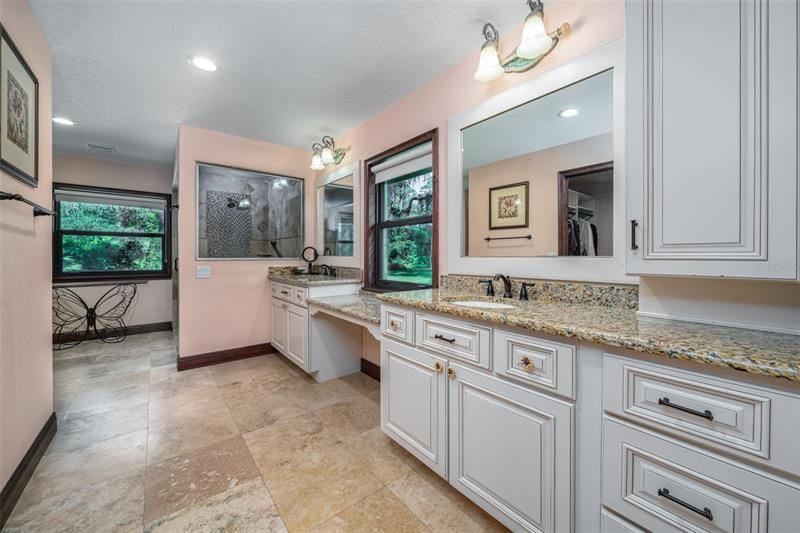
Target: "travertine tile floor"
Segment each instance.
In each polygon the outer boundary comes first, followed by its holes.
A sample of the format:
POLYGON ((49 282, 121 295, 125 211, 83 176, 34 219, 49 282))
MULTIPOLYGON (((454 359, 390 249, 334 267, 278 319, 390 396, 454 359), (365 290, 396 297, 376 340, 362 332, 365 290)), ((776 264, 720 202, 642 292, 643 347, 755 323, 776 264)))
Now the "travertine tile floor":
POLYGON ((59 430, 5 527, 9 531, 49 532, 234 531, 500 531, 503 527, 381 433, 379 426, 379 384, 361 373, 319 385, 280 356, 270 355, 177 373, 173 338, 168 332, 133 336, 116 346, 93 341, 54 355, 54 388, 59 430))

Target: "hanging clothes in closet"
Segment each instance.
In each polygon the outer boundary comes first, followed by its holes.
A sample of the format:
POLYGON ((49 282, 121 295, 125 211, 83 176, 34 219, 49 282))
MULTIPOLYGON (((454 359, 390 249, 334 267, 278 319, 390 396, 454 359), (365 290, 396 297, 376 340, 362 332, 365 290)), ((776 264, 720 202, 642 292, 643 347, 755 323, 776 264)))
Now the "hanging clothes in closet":
POLYGON ((568 254, 572 256, 597 256, 598 233, 596 225, 588 222, 587 220, 570 216, 567 221, 568 233, 568 254))

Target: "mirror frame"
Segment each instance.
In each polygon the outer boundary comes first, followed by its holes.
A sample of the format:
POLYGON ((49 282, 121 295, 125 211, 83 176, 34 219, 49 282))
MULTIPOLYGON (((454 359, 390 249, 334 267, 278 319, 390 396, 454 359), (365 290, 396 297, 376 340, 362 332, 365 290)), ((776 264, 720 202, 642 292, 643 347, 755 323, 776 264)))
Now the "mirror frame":
POLYGON ((576 281, 634 284, 638 283, 638 277, 626 276, 625 227, 626 204, 624 155, 625 137, 625 56, 624 37, 594 50, 578 58, 497 95, 462 113, 448 118, 448 195, 462 196, 462 130, 468 127, 609 69, 613 69, 614 196, 613 233, 613 257, 481 257, 463 256, 464 242, 464 200, 450 203, 447 220, 449 239, 447 245, 447 269, 452 274, 492 275, 500 273, 518 277, 576 281))
POLYGON ((361 203, 361 182, 360 175, 361 161, 359 160, 344 166, 323 177, 317 186, 316 235, 317 248, 324 248, 324 230, 323 226, 324 214, 324 186, 348 176, 353 176, 353 190, 354 198, 353 207, 354 225, 353 229, 354 235, 353 256, 330 256, 320 255, 317 262, 337 266, 361 268, 361 226, 362 222, 361 203))

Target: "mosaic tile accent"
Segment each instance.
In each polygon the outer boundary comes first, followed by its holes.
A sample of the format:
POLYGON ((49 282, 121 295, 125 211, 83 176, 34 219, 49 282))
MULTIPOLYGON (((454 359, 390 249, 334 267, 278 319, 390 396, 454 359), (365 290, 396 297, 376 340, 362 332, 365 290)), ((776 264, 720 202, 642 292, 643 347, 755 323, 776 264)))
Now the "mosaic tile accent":
POLYGON ((248 257, 250 253, 251 225, 251 216, 250 207, 243 209, 228 206, 231 201, 238 203, 242 200, 250 201, 250 194, 244 194, 214 191, 206 191, 207 247, 207 256, 211 258, 235 258, 248 257))
MULTIPOLYGON (((512 291, 514 298, 518 297, 522 282, 534 285, 527 288, 530 300, 583 304, 588 304, 629 309, 638 309, 639 299, 639 290, 637 285, 632 286, 576 282, 560 282, 556 281, 520 278, 512 278, 512 291)), ((459 291, 468 293, 485 295, 486 286, 478 283, 481 279, 488 279, 488 276, 477 276, 452 274, 442 276, 440 285, 442 289, 459 291)), ((501 294, 503 285, 501 281, 495 281, 494 285, 496 294, 501 294)))
POLYGON ((754 374, 782 378, 800 382, 800 336, 671 320, 638 317, 635 309, 568 302, 536 300, 526 302, 501 298, 486 298, 461 290, 434 289, 380 294, 376 296, 381 302, 448 314, 471 320, 477 320, 621 348, 719 367, 726 367, 754 374), (513 304, 513 309, 494 310, 478 309, 452 304, 466 297, 470 299, 483 299, 513 304))

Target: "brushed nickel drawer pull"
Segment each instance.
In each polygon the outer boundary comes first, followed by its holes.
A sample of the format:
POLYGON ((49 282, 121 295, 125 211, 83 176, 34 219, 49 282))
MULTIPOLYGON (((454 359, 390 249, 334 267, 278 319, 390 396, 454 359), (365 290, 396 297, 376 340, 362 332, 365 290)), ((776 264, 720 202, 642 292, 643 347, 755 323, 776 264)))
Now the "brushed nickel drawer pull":
POLYGON ((442 340, 451 344, 455 344, 456 340, 455 338, 447 338, 437 333, 434 337, 435 339, 442 340))
POLYGON ((696 410, 676 404, 670 402, 670 398, 664 397, 658 399, 658 404, 667 407, 673 408, 708 420, 713 421, 713 416, 712 412, 708 410, 700 411, 696 410))
POLYGON ((658 495, 667 499, 689 510, 702 516, 708 520, 713 522, 713 515, 710 509, 706 507, 702 509, 699 508, 671 495, 668 489, 664 488, 658 490, 658 495))

